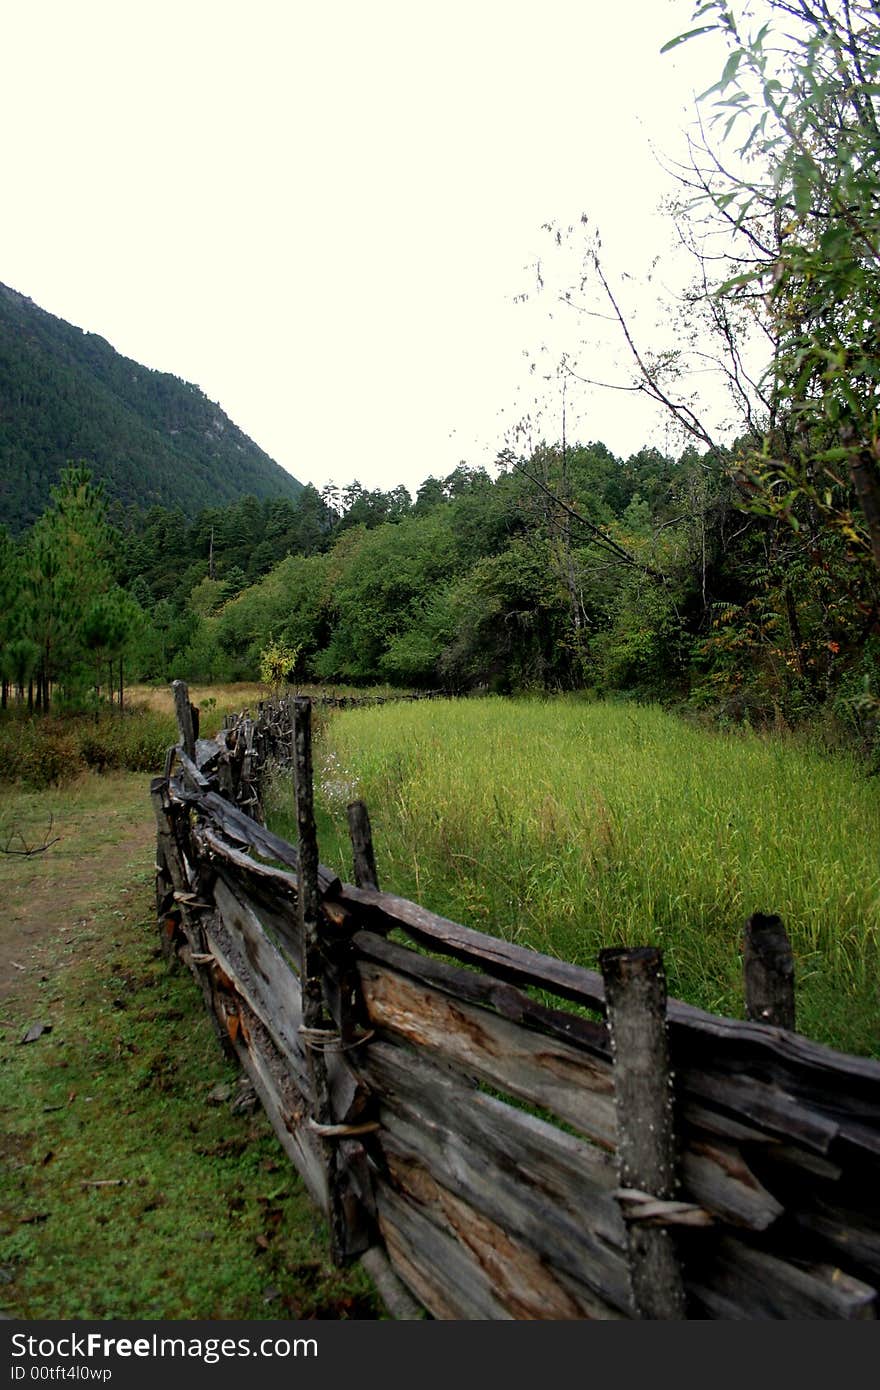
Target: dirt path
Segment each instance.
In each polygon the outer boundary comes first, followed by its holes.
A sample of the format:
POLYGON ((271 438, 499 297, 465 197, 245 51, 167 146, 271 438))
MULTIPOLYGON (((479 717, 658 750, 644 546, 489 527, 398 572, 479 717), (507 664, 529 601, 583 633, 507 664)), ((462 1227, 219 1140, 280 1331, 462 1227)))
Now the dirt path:
POLYGON ((96 943, 94 922, 98 913, 109 915, 123 923, 138 902, 141 910, 153 878, 155 829, 148 793, 148 779, 141 774, 118 773, 86 776, 70 787, 44 792, 0 790, 0 844, 15 850, 51 841, 44 852, 31 855, 0 853, 0 998, 7 1014, 11 1005, 31 1005, 51 979, 53 970, 75 948, 80 954, 96 943))

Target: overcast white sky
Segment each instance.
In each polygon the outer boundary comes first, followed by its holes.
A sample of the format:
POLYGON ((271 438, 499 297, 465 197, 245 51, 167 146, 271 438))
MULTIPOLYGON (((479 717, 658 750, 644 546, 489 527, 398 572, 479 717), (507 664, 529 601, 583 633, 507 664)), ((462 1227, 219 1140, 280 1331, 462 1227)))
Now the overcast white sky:
MULTIPOLYGON (((661 58, 662 43, 689 27, 692 0, 504 0, 342 0, 326 4, 295 0, 117 0, 3 5, 0 21, 3 213, 0 222, 0 278, 51 312, 104 337, 128 357, 195 382, 274 458, 303 482, 416 487, 429 473, 446 474, 460 461, 489 464, 530 402, 527 358, 549 330, 551 367, 569 327, 546 328, 550 295, 523 307, 513 299, 534 281, 527 268, 546 247, 541 224, 591 215, 613 267, 641 273, 669 236, 655 209, 668 185, 649 142, 674 155, 697 88, 718 76, 712 52, 696 43, 661 58)), ((630 396, 568 391, 569 437, 599 438, 623 455, 649 442, 666 447, 665 424, 630 396)), ((558 438, 555 391, 540 431, 558 438)), ((642 294, 635 279, 624 284, 633 303, 642 294)))

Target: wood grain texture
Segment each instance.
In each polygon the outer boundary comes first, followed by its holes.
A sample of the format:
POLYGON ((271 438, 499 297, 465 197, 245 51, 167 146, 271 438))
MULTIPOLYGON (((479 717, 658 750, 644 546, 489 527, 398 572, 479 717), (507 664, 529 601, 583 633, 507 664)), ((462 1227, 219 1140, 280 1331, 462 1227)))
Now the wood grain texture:
POLYGON ((540 1119, 473 1088, 406 1048, 376 1042, 369 1050, 365 1073, 380 1097, 379 1114, 383 1129, 377 1137, 384 1159, 391 1153, 420 1162, 445 1186, 505 1229, 558 1273, 568 1274, 619 1309, 629 1307, 624 1227, 615 1197, 616 1169, 609 1155, 540 1119))
POLYGON ((195 747, 196 731, 193 718, 193 710, 189 700, 189 691, 186 683, 181 680, 174 680, 172 684, 173 699, 181 746, 188 759, 195 759, 195 747))
POLYGON ((287 1063, 258 1019, 244 1007, 246 1037, 240 1032, 234 1042, 236 1053, 251 1079, 278 1138, 305 1184, 313 1200, 322 1211, 326 1212, 328 1203, 326 1174, 317 1142, 308 1129, 307 1102, 292 1077, 287 1063))
POLYGON ((846 1274, 835 1266, 812 1262, 796 1265, 765 1249, 753 1248, 728 1238, 721 1238, 702 1274, 694 1274, 689 1283, 690 1295, 701 1304, 705 1314, 715 1318, 739 1320, 876 1319, 877 1314, 877 1295, 874 1288, 846 1274))
MULTIPOLYGON (((585 1289, 576 1291, 573 1281, 560 1282, 542 1262, 494 1222, 471 1207, 467 1202, 438 1183, 423 1166, 392 1154, 388 1160, 392 1185, 379 1193, 380 1225, 384 1232, 392 1227, 391 1255, 403 1253, 410 1272, 416 1267, 420 1286, 412 1289, 436 1317, 449 1318, 578 1319, 602 1317, 612 1319, 620 1315, 585 1289), (430 1266, 426 1268, 425 1253, 430 1252, 430 1266)), ((405 1267, 398 1272, 409 1282, 405 1267)))
POLYGON ((362 961, 358 973, 371 1026, 388 1032, 486 1082, 535 1106, 547 1108, 592 1140, 612 1148, 616 1137, 611 1069, 607 1062, 595 1060, 562 1042, 528 1032, 488 1011, 453 999, 438 990, 422 986, 396 972, 362 961))
MULTIPOLYGON (((745 1158, 740 1148, 725 1135, 765 1144, 772 1141, 765 1132, 698 1105, 683 1104, 681 1108, 682 1173, 683 1197, 707 1208, 723 1220, 755 1230, 765 1230, 780 1214, 783 1206, 758 1179, 745 1158)), ((585 1050, 588 1058, 597 1058, 610 1068, 610 1048, 606 1026, 535 1002, 513 985, 424 956, 414 950, 361 931, 352 937, 352 946, 359 958, 378 965, 387 965, 414 982, 437 988, 456 999, 490 1008, 508 1020, 585 1050)), ((369 1048, 365 1057, 372 1058, 375 1049, 369 1048)))
POLYGON ((778 916, 757 913, 750 917, 745 925, 743 966, 746 1015, 749 1020, 791 1030, 795 1029, 795 984, 793 955, 790 942, 782 921, 778 916))
POLYGON ((301 994, 298 980, 264 931, 250 908, 235 897, 223 882, 218 878, 214 890, 221 920, 209 924, 206 932, 208 948, 237 991, 263 1023, 280 1053, 285 1057, 301 1088, 307 1086, 307 1061, 299 1030, 302 1024, 301 994))

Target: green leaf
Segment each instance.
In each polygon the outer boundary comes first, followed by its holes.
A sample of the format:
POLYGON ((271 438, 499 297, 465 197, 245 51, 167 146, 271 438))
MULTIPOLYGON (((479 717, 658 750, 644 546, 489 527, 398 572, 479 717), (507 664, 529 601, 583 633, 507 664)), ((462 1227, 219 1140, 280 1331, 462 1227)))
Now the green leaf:
POLYGON ((716 293, 721 298, 735 288, 753 283, 757 276, 757 272, 749 272, 740 274, 730 278, 721 285, 716 293))
POLYGON ((667 42, 660 50, 661 55, 670 51, 685 42, 698 35, 718 29, 720 26, 716 24, 711 24, 698 27, 684 33, 667 42))
POLYGON ((719 85, 722 90, 731 82, 736 74, 743 55, 742 50, 734 50, 730 55, 725 65, 719 85))

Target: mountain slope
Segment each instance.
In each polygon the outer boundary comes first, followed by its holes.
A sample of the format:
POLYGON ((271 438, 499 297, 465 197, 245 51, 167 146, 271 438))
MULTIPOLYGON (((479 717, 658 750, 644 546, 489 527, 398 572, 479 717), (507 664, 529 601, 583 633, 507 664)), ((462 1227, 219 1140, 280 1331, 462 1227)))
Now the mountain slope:
POLYGON ((247 494, 296 498, 303 486, 246 436, 200 389, 172 375, 152 370, 118 354, 102 337, 84 331, 44 311, 20 293, 0 284, 0 521, 16 532, 34 521, 49 500, 49 490, 68 460, 86 460, 111 497, 127 505, 178 507, 191 516, 203 506, 228 503, 247 494))

